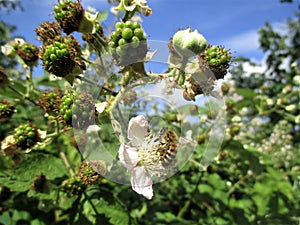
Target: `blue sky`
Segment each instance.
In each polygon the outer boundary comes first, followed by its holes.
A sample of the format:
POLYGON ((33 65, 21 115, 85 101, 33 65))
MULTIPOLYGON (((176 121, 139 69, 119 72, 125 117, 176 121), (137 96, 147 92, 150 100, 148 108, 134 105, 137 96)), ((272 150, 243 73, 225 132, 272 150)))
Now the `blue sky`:
MULTIPOLYGON (((148 0, 149 6, 154 10, 151 16, 143 18, 143 26, 150 40, 168 41, 179 28, 185 28, 189 26, 203 34, 211 44, 223 45, 228 48, 234 51, 236 55, 240 55, 261 61, 263 55, 258 46, 256 30, 263 26, 266 20, 273 24, 277 25, 285 21, 288 17, 293 18, 298 7, 298 3, 294 3, 290 4, 286 3, 282 4, 277 0, 252 0, 248 1, 236 0, 205 0, 148 0)), ((0 19, 17 26, 17 31, 13 34, 23 36, 28 41, 40 45, 40 43, 35 38, 35 32, 33 31, 39 24, 48 20, 53 21, 52 9, 56 1, 52 0, 21 0, 24 10, 13 11, 8 14, 5 12, 0 15, 0 19)), ((83 7, 91 6, 101 11, 110 9, 111 5, 107 4, 106 0, 82 0, 83 7)), ((111 19, 104 23, 109 27, 111 24, 111 19)))

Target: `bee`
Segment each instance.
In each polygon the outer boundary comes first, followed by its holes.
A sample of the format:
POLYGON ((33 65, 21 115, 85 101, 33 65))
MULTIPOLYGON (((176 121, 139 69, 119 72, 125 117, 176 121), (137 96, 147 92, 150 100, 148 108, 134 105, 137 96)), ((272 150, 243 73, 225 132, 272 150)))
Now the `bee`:
POLYGON ((163 166, 165 166, 169 165, 173 161, 176 156, 177 150, 178 137, 176 133, 173 131, 165 127, 163 127, 159 132, 159 138, 160 140, 158 145, 157 146, 157 151, 159 152, 163 166))
POLYGON ((175 160, 178 144, 178 138, 177 134, 173 131, 168 129, 167 127, 162 127, 156 136, 149 132, 146 138, 145 145, 140 149, 139 153, 142 160, 141 164, 147 167, 148 172, 152 175, 156 177, 162 177, 166 176, 174 170, 175 160))

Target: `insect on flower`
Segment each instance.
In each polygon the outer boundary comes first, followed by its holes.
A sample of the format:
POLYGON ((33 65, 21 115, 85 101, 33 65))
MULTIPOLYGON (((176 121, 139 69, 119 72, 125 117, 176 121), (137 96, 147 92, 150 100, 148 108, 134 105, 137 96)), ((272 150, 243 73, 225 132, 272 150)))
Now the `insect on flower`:
POLYGON ((133 190, 149 199, 151 199, 153 195, 152 186, 154 178, 155 179, 161 180, 165 178, 175 170, 175 158, 177 151, 178 136, 175 132, 165 127, 161 128, 157 135, 155 135, 151 132, 147 132, 148 128, 148 123, 144 116, 140 115, 130 120, 128 128, 128 139, 131 141, 127 144, 121 144, 119 151, 119 156, 121 163, 131 172, 131 182, 133 190))
POLYGON ((164 127, 159 130, 158 136, 155 136, 151 133, 147 133, 143 144, 138 150, 139 154, 141 158, 141 161, 139 161, 138 166, 145 166, 147 170, 151 176, 162 177, 166 176, 170 172, 171 172, 174 166, 174 160, 176 156, 177 151, 177 147, 178 137, 176 133, 166 127, 164 127))

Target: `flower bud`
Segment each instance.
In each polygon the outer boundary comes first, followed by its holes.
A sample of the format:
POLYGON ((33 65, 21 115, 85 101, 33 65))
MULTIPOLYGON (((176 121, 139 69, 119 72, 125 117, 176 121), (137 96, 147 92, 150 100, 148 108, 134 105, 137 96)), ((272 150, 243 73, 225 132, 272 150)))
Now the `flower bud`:
POLYGON ((287 111, 292 112, 296 110, 297 108, 295 104, 292 104, 285 107, 286 112, 287 111))
POLYGON ((230 128, 229 132, 231 136, 235 136, 235 135, 239 134, 240 130, 240 126, 238 125, 232 125, 230 128))
POLYGON ((173 45, 177 53, 178 53, 185 57, 190 57, 190 56, 199 54, 204 51, 207 45, 207 42, 203 35, 202 35, 196 30, 193 31, 189 28, 185 30, 180 30, 174 34, 173 39, 172 38, 173 45))
POLYGON ((297 75, 293 77, 293 81, 295 84, 300 86, 300 75, 297 75))
POLYGON ((299 115, 295 117, 295 122, 296 124, 300 124, 300 115, 299 115))

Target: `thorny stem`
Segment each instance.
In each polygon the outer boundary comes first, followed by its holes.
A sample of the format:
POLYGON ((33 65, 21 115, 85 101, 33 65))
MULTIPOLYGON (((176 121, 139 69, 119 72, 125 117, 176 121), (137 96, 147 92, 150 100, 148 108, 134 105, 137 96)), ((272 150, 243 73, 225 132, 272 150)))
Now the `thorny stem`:
POLYGON ((29 98, 29 96, 25 95, 21 92, 13 87, 14 86, 8 85, 9 88, 13 91, 19 95, 23 98, 31 102, 35 105, 38 105, 35 101, 29 98))
POLYGON ((77 75, 76 78, 81 79, 83 81, 87 82, 89 84, 94 85, 100 89, 102 90, 102 89, 114 96, 115 96, 119 93, 112 91, 114 90, 110 90, 109 88, 104 87, 104 85, 100 85, 83 76, 77 75))
POLYGON ((27 91, 26 96, 28 96, 28 98, 33 90, 33 85, 32 76, 33 70, 33 66, 29 66, 29 72, 26 72, 27 87, 27 91))
POLYGON ((108 109, 106 110, 109 112, 111 112, 116 106, 120 101, 123 96, 124 92, 125 94, 125 89, 126 88, 122 87, 121 88, 111 104, 110 105, 108 109))
POLYGON ((60 152, 60 156, 69 172, 72 177, 74 175, 74 171, 73 171, 67 158, 64 152, 60 152))

